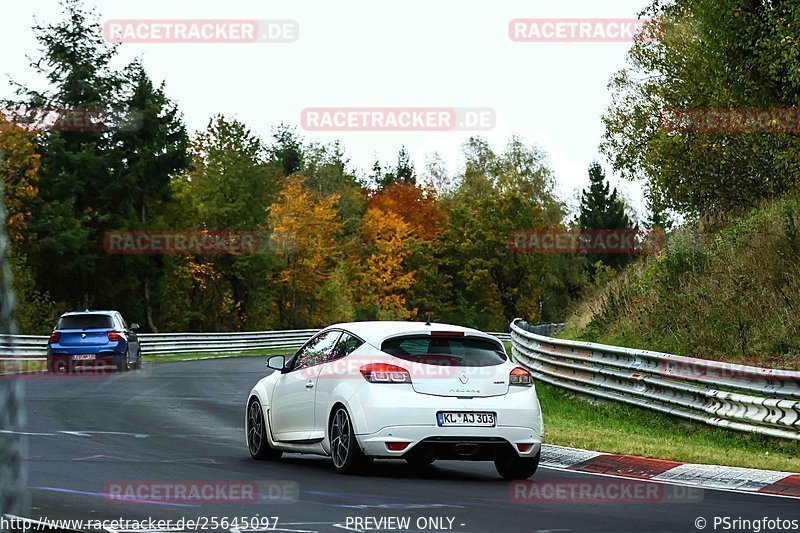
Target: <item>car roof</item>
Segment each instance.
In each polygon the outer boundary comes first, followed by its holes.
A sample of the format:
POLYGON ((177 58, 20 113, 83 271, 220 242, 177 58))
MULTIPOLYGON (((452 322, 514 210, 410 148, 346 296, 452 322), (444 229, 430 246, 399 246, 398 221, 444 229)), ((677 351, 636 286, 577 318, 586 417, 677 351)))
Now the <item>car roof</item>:
POLYGON ((462 332, 467 335, 487 338, 500 342, 496 338, 479 330, 462 326, 439 323, 431 323, 400 321, 364 321, 335 324, 324 329, 343 329, 350 332, 376 347, 380 347, 384 340, 400 335, 419 334, 425 335, 433 331, 439 331, 462 332))
POLYGON ((112 315, 117 313, 117 311, 111 310, 96 310, 86 309, 88 310, 76 311, 71 311, 63 313, 61 316, 68 316, 84 314, 95 314, 112 315))

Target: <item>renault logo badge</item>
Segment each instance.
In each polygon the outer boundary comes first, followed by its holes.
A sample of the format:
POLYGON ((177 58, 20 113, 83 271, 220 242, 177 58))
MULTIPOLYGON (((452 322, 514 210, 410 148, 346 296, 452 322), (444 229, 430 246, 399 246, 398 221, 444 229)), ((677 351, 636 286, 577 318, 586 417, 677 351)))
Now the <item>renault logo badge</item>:
POLYGON ((466 384, 469 380, 469 378, 465 371, 462 371, 459 377, 459 381, 460 380, 462 384, 466 384))

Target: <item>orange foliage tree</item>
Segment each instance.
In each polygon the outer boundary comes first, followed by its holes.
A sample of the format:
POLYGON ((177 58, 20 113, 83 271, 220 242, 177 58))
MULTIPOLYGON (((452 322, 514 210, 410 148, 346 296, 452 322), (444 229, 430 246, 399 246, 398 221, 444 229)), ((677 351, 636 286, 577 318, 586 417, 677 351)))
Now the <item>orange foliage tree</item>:
POLYGON ((279 289, 277 304, 281 324, 288 327, 300 327, 321 324, 326 316, 320 305, 323 287, 333 274, 341 254, 337 239, 342 227, 336 206, 339 195, 322 195, 311 191, 305 184, 306 178, 295 173, 287 178, 277 201, 269 207, 270 242, 281 263, 281 267, 274 279, 279 289))
POLYGON ((433 240, 442 230, 443 213, 438 204, 435 193, 432 189, 425 189, 410 183, 400 183, 381 189, 374 193, 370 199, 368 207, 396 214, 408 225, 414 237, 420 240, 433 240))
POLYGON ((371 206, 363 217, 360 230, 360 235, 362 242, 363 257, 355 281, 357 299, 364 308, 372 308, 379 319, 407 319, 416 314, 416 309, 407 309, 406 293, 416 280, 416 271, 407 270, 406 260, 412 251, 414 229, 400 215, 371 206))
POLYGON ((36 138, 34 132, 27 130, 9 122, 0 113, 0 178, 3 184, 3 199, 7 214, 6 226, 8 234, 12 242, 20 242, 23 238, 23 232, 26 224, 26 220, 30 214, 30 202, 38 194, 37 183, 37 174, 40 164, 40 157, 36 152, 36 138))

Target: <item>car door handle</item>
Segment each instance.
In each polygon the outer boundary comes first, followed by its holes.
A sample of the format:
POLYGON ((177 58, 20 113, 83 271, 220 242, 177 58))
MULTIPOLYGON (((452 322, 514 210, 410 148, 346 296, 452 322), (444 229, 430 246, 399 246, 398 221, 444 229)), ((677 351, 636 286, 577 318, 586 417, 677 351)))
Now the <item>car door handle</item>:
POLYGON ((310 389, 314 387, 316 385, 312 382, 314 381, 310 381, 304 386, 308 389, 310 389))

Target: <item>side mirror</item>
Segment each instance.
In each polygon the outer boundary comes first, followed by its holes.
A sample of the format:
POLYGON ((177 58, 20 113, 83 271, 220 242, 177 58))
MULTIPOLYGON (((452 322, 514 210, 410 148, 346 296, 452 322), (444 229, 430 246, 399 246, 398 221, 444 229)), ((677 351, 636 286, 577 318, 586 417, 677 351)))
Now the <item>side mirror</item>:
POLYGON ((283 371, 286 363, 285 355, 275 355, 270 357, 267 361, 266 366, 271 369, 276 370, 283 371))
POLYGON ((136 331, 140 329, 140 327, 138 323, 132 323, 130 327, 130 328, 132 331, 136 331))

